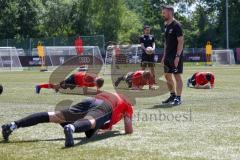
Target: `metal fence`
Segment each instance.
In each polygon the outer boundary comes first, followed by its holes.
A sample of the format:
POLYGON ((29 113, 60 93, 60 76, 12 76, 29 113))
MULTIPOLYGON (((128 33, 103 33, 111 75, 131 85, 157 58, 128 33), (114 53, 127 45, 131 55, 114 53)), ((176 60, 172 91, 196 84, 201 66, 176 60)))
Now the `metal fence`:
MULTIPOLYGON (((0 40, 0 47, 16 47, 19 52, 19 54, 27 56, 32 56, 33 50, 33 49, 37 47, 38 43, 40 42, 45 46, 74 46, 75 38, 76 40, 77 36, 74 36, 70 37, 60 37, 40 38, 28 38, 19 40, 15 39, 6 39, 0 40)), ((98 46, 103 57, 105 57, 105 42, 104 35, 95 35, 91 36, 80 36, 83 41, 83 45, 86 46, 98 46)), ((184 54, 198 54, 202 53, 202 54, 206 53, 204 48, 185 48, 184 50, 184 54)), ((156 50, 156 54, 162 54, 163 52, 163 48, 157 48, 156 50)))
MULTIPOLYGON (((74 46, 75 38, 76 40, 77 36, 73 36, 71 37, 59 37, 41 38, 28 38, 19 40, 13 39, 6 39, 0 40, 0 47, 15 47, 18 49, 23 49, 25 55, 27 56, 31 56, 32 54, 32 50, 37 47, 38 43, 40 42, 45 46, 74 46)), ((103 35, 95 35, 93 36, 80 36, 83 41, 83 45, 86 46, 98 46, 103 54, 105 50, 105 40, 103 35)))

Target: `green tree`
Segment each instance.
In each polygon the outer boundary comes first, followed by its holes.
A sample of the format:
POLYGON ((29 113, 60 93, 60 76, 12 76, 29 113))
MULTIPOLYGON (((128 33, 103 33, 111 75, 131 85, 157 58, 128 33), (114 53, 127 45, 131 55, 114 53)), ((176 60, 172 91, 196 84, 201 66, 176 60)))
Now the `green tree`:
POLYGON ((18 9, 18 4, 16 0, 2 0, 0 4, 0 37, 1 39, 8 38, 14 38, 16 35, 19 28, 16 22, 19 16, 18 9))
MULTIPOLYGON (((233 0, 229 1, 229 42, 230 48, 240 47, 240 27, 240 23, 239 19, 240 13, 239 7, 240 9, 240 2, 237 0, 233 0)), ((216 26, 217 37, 215 38, 218 38, 217 44, 219 47, 226 48, 226 8, 225 1, 219 1, 219 2, 214 4, 209 2, 212 7, 215 7, 218 12, 217 13, 217 28, 216 26)))
MULTIPOLYGON (((132 43, 138 43, 138 38, 142 31, 143 26, 146 24, 152 26, 152 34, 156 36, 157 47, 163 47, 164 35, 164 21, 161 15, 161 6, 167 4, 174 5, 177 10, 175 17, 183 24, 185 39, 185 47, 203 47, 208 40, 212 41, 215 48, 224 48, 226 45, 226 34, 225 1, 191 0, 185 0, 181 1, 173 0, 87 0, 12 0, 0 0, 0 39, 9 38, 21 39, 23 38, 60 36, 87 35, 103 34, 106 41, 129 41, 132 43), (194 3, 196 6, 193 14, 189 6, 194 3)), ((230 48, 238 47, 240 43, 240 29, 239 25, 240 5, 239 0, 231 0, 229 3, 229 28, 230 48)))
POLYGON ((77 0, 74 0, 73 3, 73 4, 70 17, 72 24, 72 29, 74 34, 86 35, 93 34, 94 34, 95 27, 93 25, 93 16, 94 12, 93 7, 93 0, 85 1, 86 0, 81 1, 77 0))
POLYGON ((73 4, 68 0, 58 0, 52 1, 48 0, 50 1, 46 1, 44 5, 45 9, 45 13, 44 11, 39 19, 43 20, 42 34, 46 36, 65 36, 72 35, 73 33, 72 29, 71 14, 71 10, 73 6, 73 4))
POLYGON ((17 24, 19 31, 18 29, 18 34, 22 37, 26 38, 29 37, 36 37, 38 34, 38 30, 36 29, 38 24, 38 8, 37 4, 35 0, 18 0, 18 13, 17 24))
POLYGON ((106 41, 117 41, 118 39, 118 32, 120 28, 121 23, 120 19, 122 12, 121 14, 121 10, 122 0, 94 0, 94 10, 97 11, 94 16, 96 17, 95 19, 94 26, 96 26, 96 31, 95 29, 96 34, 104 34, 106 41))
POLYGON ((139 16, 134 12, 128 9, 125 4, 122 7, 122 11, 120 28, 118 34, 118 40, 121 42, 126 42, 135 43, 133 44, 139 43, 139 36, 142 30, 142 25, 139 16))

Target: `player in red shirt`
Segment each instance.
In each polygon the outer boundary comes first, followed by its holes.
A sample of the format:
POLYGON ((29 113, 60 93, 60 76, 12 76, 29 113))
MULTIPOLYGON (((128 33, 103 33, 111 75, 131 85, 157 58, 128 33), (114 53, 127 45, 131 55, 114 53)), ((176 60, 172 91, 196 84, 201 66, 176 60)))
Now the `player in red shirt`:
POLYGON ((75 44, 77 55, 82 55, 84 51, 83 42, 83 40, 79 37, 81 36, 78 36, 75 41, 75 44))
POLYGON ((214 87, 214 82, 215 78, 213 73, 211 72, 196 72, 192 77, 188 79, 187 83, 187 87, 190 87, 191 84, 192 86, 193 87, 197 89, 210 89, 214 87))
POLYGON ((33 126, 42 123, 56 123, 60 124, 64 127, 65 141, 65 147, 70 147, 74 145, 73 132, 85 132, 88 139, 93 136, 95 132, 99 129, 109 130, 117 123, 122 119, 124 119, 125 131, 126 134, 130 134, 133 132, 132 123, 133 109, 132 105, 128 102, 127 98, 120 94, 103 92, 92 98, 86 99, 79 103, 68 108, 60 111, 50 112, 42 112, 33 114, 21 119, 2 126, 2 135, 5 141, 8 141, 9 137, 14 130, 21 128, 33 126))
POLYGON ((39 94, 42 88, 51 89, 55 89, 56 92, 58 92, 58 90, 62 88, 62 89, 66 89, 68 88, 73 89, 76 87, 78 87, 83 88, 84 94, 88 94, 87 88, 90 87, 97 87, 97 91, 102 87, 104 83, 104 79, 96 76, 97 75, 87 73, 85 72, 77 72, 71 75, 66 79, 59 84, 45 84, 37 85, 36 88, 36 93, 38 93, 39 94))
POLYGON ((138 89, 138 90, 143 88, 145 85, 149 85, 149 89, 153 89, 154 79, 154 75, 153 77, 150 71, 139 70, 135 72, 130 72, 128 73, 124 76, 119 77, 116 81, 115 84, 116 87, 118 87, 118 85, 119 85, 121 81, 125 81, 127 83, 128 87, 134 89, 138 89))

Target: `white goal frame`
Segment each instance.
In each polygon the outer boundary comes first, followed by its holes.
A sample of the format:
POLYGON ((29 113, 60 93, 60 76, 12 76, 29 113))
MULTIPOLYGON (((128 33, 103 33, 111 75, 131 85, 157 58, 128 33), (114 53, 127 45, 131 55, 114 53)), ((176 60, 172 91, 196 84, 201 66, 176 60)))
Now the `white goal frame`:
MULTIPOLYGON (((53 58, 53 56, 59 56, 61 59, 61 56, 72 56, 77 55, 76 48, 76 46, 44 46, 45 54, 45 56, 49 56, 50 62, 51 60, 52 67, 58 66, 62 64, 57 63, 53 58)), ((84 50, 82 55, 90 55, 99 59, 103 62, 101 63, 104 64, 104 62, 103 58, 101 54, 101 52, 98 46, 83 46, 83 48, 84 50)), ((37 48, 34 48, 32 52, 32 55, 37 55, 37 48)), ((64 62, 64 57, 62 57, 63 61, 61 62, 64 62)), ((94 57, 93 59, 93 65, 94 63, 94 57)))
POLYGON ((19 58, 19 55, 17 49, 14 47, 0 47, 0 71, 23 71, 23 68, 19 58))
POLYGON ((212 55, 211 59, 214 65, 232 65, 236 64, 234 56, 234 51, 229 49, 225 49, 227 50, 212 50, 212 55))
POLYGON ((134 45, 112 45, 107 47, 105 56, 104 67, 104 73, 105 75, 109 75, 113 73, 110 72, 114 72, 114 68, 116 68, 116 62, 120 60, 115 59, 117 54, 121 55, 124 55, 126 58, 124 63, 129 64, 134 64, 141 63, 141 58, 142 52, 141 45, 137 44, 132 44, 134 45), (118 54, 117 52, 116 54, 117 50, 115 49, 120 49, 118 54))

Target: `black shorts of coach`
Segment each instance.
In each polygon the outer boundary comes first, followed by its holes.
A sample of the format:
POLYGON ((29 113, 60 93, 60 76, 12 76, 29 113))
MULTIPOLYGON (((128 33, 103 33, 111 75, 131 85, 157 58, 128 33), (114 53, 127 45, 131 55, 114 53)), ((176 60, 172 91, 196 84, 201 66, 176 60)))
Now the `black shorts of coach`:
POLYGON ((96 120, 96 127, 92 130, 96 130, 102 127, 106 122, 110 121, 112 114, 112 110, 111 106, 106 103, 102 100, 97 99, 93 98, 89 98, 89 99, 84 100, 81 102, 68 108, 69 109, 62 110, 60 111, 65 119, 66 121, 66 122, 61 124, 63 127, 68 124, 74 123, 76 121, 80 119, 82 119, 86 117, 91 117, 96 120))
POLYGON ((178 74, 182 74, 183 72, 183 56, 180 56, 179 58, 179 62, 177 67, 175 67, 174 63, 175 57, 165 57, 164 62, 164 72, 167 73, 178 74))
POLYGON ((149 55, 145 53, 142 53, 141 67, 155 67, 154 54, 149 55))

